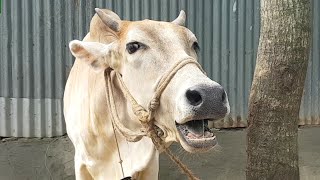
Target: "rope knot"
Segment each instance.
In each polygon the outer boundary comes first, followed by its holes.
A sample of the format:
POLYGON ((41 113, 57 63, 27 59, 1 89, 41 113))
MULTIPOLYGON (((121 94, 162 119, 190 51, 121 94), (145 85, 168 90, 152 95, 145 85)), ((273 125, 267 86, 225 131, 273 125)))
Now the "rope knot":
POLYGON ((148 107, 150 112, 152 112, 156 110, 159 106, 160 105, 160 101, 158 97, 154 97, 150 102, 149 107, 148 107))
POLYGON ((137 104, 133 107, 133 111, 134 113, 138 118, 141 123, 147 123, 149 118, 149 113, 141 106, 137 104))

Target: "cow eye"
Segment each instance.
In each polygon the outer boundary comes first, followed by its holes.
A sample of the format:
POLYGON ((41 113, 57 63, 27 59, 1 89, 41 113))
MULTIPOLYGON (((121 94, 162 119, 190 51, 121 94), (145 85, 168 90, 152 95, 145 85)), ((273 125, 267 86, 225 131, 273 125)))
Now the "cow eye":
POLYGON ((192 46, 192 47, 195 51, 197 55, 198 54, 200 50, 200 48, 198 42, 194 42, 192 46))
POLYGON ((144 47, 145 46, 141 43, 137 42, 131 42, 127 44, 126 47, 127 50, 129 54, 133 54, 134 53, 138 50, 144 47))

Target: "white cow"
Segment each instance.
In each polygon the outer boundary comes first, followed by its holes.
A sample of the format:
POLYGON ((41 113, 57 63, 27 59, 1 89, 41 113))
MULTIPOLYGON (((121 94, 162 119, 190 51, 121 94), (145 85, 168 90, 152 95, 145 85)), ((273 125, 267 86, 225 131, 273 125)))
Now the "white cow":
MULTIPOLYGON (((113 11, 96 9, 97 14, 92 19, 90 25, 90 31, 82 41, 75 40, 70 42, 70 50, 76 59, 71 71, 65 88, 64 99, 64 112, 68 135, 75 146, 75 169, 76 179, 81 180, 93 179, 98 180, 116 180, 130 175, 133 179, 150 180, 158 179, 159 163, 159 152, 149 137, 144 137, 136 142, 129 142, 118 131, 114 131, 111 122, 110 110, 107 105, 106 90, 104 72, 108 67, 113 69, 111 74, 116 111, 122 124, 130 130, 137 132, 141 129, 141 124, 131 108, 131 104, 124 96, 119 87, 119 82, 115 76, 116 72, 121 74, 121 78, 131 94, 140 105, 147 109, 149 103, 162 76, 170 70, 175 63, 188 59, 196 61, 199 48, 195 35, 184 26, 185 16, 183 10, 177 19, 171 22, 154 21, 150 20, 136 21, 123 21, 113 11), (123 168, 121 168, 118 153, 121 154, 123 168), (114 132, 116 132, 119 148, 118 152, 114 132)), ((178 70, 162 93, 159 106, 154 114, 155 124, 163 132, 162 139, 168 147, 173 142, 179 142, 186 151, 193 152, 206 151, 213 148, 216 143, 216 138, 207 126, 208 120, 216 120, 225 117, 229 112, 229 105, 227 96, 222 86, 208 78, 194 63, 190 63, 178 70)))

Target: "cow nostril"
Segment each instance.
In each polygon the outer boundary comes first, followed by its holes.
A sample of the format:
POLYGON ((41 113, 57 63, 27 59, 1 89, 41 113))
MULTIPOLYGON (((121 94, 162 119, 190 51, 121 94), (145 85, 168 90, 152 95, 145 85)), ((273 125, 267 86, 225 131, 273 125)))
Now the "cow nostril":
POLYGON ((202 98, 199 92, 195 90, 187 90, 186 95, 186 96, 188 100, 191 105, 196 106, 200 104, 201 102, 202 104, 202 98))
POLYGON ((226 94, 225 91, 223 91, 222 96, 222 102, 225 102, 226 98, 226 94))

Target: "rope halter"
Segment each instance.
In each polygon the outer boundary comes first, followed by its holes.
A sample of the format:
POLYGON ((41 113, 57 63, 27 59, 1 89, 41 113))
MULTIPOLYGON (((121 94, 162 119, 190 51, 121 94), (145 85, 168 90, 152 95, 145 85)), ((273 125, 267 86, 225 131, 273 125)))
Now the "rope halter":
MULTIPOLYGON (((205 75, 205 73, 200 64, 195 60, 191 58, 186 58, 174 64, 172 68, 165 74, 161 78, 156 88, 155 93, 153 97, 149 103, 147 110, 137 102, 128 89, 124 83, 121 75, 117 72, 115 72, 118 81, 120 85, 120 88, 124 95, 126 99, 130 101, 133 111, 139 120, 142 126, 141 130, 137 132, 129 129, 124 126, 121 122, 118 115, 114 100, 113 91, 114 87, 111 81, 111 73, 114 69, 108 68, 105 70, 104 74, 106 85, 106 96, 108 108, 111 112, 111 116, 112 124, 117 131, 126 138, 127 141, 132 142, 136 142, 140 140, 144 136, 151 138, 155 146, 159 151, 164 150, 169 157, 181 168, 184 173, 188 175, 189 179, 197 179, 187 167, 173 155, 171 151, 164 145, 164 142, 159 135, 164 134, 158 131, 161 129, 156 127, 154 123, 155 119, 154 118, 155 111, 157 110, 160 105, 160 98, 163 92, 167 86, 173 78, 176 73, 187 64, 195 64, 205 75)), ((120 160, 121 163, 121 157, 120 160)))

